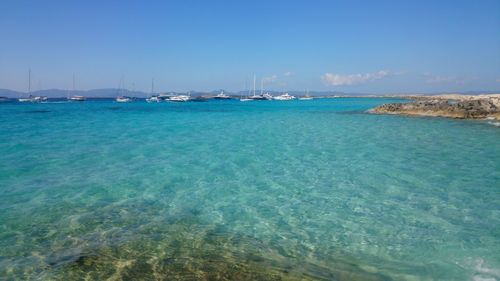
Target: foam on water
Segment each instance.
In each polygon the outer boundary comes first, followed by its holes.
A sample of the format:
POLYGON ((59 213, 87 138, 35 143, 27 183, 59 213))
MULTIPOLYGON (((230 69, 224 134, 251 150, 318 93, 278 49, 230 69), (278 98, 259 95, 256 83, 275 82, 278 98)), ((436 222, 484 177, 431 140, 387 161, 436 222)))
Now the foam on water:
POLYGON ((500 130, 485 123, 437 118, 418 118, 364 114, 367 109, 392 100, 370 99, 339 99, 287 102, 256 102, 214 101, 202 103, 119 104, 109 101, 57 104, 1 104, 0 112, 0 276, 8 279, 95 280, 109 279, 258 280, 499 280, 500 256, 500 130))

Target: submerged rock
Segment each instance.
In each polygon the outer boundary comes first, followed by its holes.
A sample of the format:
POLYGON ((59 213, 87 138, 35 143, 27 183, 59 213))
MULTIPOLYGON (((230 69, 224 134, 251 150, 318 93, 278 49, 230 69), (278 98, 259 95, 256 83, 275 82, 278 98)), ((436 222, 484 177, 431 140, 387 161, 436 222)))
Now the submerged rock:
POLYGON ((429 116, 444 117, 464 119, 493 119, 500 120, 500 98, 495 97, 479 98, 466 98, 455 100, 451 100, 437 97, 419 97, 418 99, 407 103, 394 103, 382 105, 370 110, 369 113, 386 114, 395 114, 408 115, 429 116))

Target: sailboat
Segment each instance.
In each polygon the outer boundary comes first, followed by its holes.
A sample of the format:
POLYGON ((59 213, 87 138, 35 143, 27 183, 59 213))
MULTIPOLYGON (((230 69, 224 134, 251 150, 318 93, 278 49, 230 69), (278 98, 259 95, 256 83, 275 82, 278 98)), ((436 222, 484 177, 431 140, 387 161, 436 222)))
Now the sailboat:
MULTIPOLYGON (((244 97, 245 96, 241 95, 239 100, 242 102, 251 101, 253 100, 248 98, 249 92, 248 90, 248 95, 244 97)), ((244 88, 245 90, 244 91, 246 92, 248 88, 247 87, 247 81, 245 78, 245 88, 244 88)))
MULTIPOLYGON (((124 103, 131 102, 132 100, 132 98, 125 96, 119 95, 115 100, 117 101, 115 102, 124 103)), ((123 80, 123 76, 122 79, 120 81, 120 86, 118 92, 120 95, 122 88, 122 84, 124 84, 123 80)))
MULTIPOLYGON (((74 95, 68 99, 71 101, 84 101, 87 99, 83 96, 79 95, 74 95)), ((72 91, 74 94, 75 90, 75 76, 73 73, 72 86, 72 91)))
POLYGON ((304 97, 300 97, 299 100, 312 100, 313 98, 309 96, 308 91, 307 89, 306 91, 306 95, 304 97))
POLYGON ((249 99, 256 100, 266 100, 266 98, 261 95, 257 95, 256 92, 256 77, 254 73, 253 86, 253 95, 249 97, 249 99))
POLYGON ((120 96, 116 98, 116 102, 123 103, 130 102, 132 99, 130 97, 124 96, 120 96))
POLYGON ((47 97, 39 96, 35 96, 31 95, 31 69, 29 69, 28 77, 29 75, 28 84, 28 92, 29 96, 26 98, 22 98, 22 97, 17 100, 20 102, 37 102, 46 101, 47 99, 47 97))
POLYGON ((151 90, 151 95, 148 99, 147 97, 146 100, 148 103, 151 103, 156 102, 157 103, 161 101, 160 97, 156 95, 153 95, 154 91, 154 79, 152 79, 151 90))
POLYGON ((263 99, 268 100, 272 100, 273 98, 273 97, 269 92, 263 93, 263 87, 264 81, 265 80, 261 79, 261 84, 260 95, 263 99))

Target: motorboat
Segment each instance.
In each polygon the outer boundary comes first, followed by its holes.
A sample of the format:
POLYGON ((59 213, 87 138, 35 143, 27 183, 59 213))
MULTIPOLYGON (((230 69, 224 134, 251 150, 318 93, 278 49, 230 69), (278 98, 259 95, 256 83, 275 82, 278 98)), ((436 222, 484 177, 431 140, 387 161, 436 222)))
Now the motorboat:
POLYGON ((283 94, 278 96, 276 96, 272 99, 277 100, 285 101, 287 100, 291 100, 295 99, 295 97, 291 95, 290 95, 287 93, 283 94))
POLYGON ((158 96, 158 98, 162 101, 167 101, 172 97, 176 95, 172 93, 171 93, 160 93, 158 96))
POLYGON ((161 101, 162 100, 158 97, 160 96, 153 95, 155 96, 152 96, 148 98, 146 98, 146 101, 149 103, 155 103, 155 102, 157 103, 161 101))
POLYGON ((222 99, 226 100, 227 99, 231 99, 231 97, 225 94, 224 95, 224 91, 221 91, 219 94, 213 97, 215 99, 222 99))
POLYGON ((273 98, 274 97, 270 94, 268 93, 266 93, 262 95, 266 100, 272 100, 273 98))
POLYGON ((192 98, 188 95, 176 95, 171 97, 167 100, 169 101, 174 102, 186 102, 190 100, 192 98))

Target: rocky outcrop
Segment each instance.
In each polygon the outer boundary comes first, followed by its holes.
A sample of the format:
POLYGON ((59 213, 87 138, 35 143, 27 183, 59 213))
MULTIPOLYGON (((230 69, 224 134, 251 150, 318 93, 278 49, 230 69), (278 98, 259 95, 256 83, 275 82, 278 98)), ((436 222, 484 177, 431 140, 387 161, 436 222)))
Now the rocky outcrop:
POLYGON ((500 98, 495 97, 479 98, 469 98, 465 97, 457 100, 452 100, 444 98, 433 97, 424 98, 420 96, 417 100, 406 103, 397 103, 385 104, 370 110, 371 113, 384 114, 394 114, 444 117, 466 119, 493 119, 500 120, 500 98))

